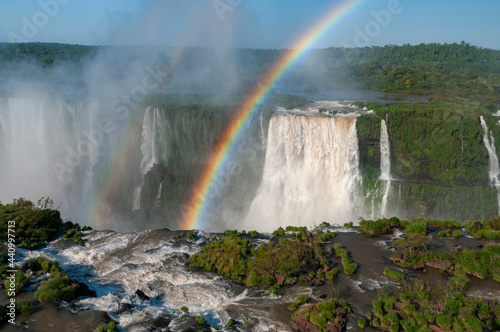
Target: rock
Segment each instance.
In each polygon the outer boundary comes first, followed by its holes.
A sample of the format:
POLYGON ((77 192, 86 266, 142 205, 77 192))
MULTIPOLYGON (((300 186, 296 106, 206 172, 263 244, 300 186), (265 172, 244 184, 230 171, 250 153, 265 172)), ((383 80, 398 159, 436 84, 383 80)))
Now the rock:
POLYGON ((298 316, 292 320, 292 327, 293 331, 302 332, 318 332, 319 328, 315 325, 307 320, 305 318, 302 314, 301 316, 298 316))
POLYGON ((120 308, 117 312, 119 314, 121 314, 131 309, 131 305, 128 303, 123 303, 120 308))
POLYGON ((306 275, 304 278, 304 280, 308 282, 313 280, 314 278, 314 277, 310 275, 306 275))
POLYGON ((399 309, 397 310, 402 310, 402 308, 406 305, 407 305, 406 303, 399 301, 398 301, 394 303, 394 308, 399 309))
POLYGON ((428 326, 432 331, 437 332, 447 332, 439 327, 440 326, 435 325, 430 325, 428 326))
POLYGON ((434 259, 428 260, 425 264, 426 266, 443 270, 449 273, 452 273, 455 269, 455 264, 449 260, 445 259, 441 260, 437 258, 432 258, 434 259))
POLYGON ((329 321, 325 324, 325 330, 329 332, 341 332, 342 330, 342 325, 340 324, 329 321))
POLYGON ((283 286, 285 282, 286 279, 284 275, 279 274, 275 276, 277 283, 281 286, 283 286))
POLYGON ((140 290, 136 290, 135 295, 137 295, 140 300, 145 301, 150 301, 150 299, 144 292, 140 290))
POLYGON ((324 285, 324 281, 321 279, 318 278, 314 281, 313 286, 320 286, 324 285))
POLYGON ((423 262, 419 262, 418 264, 412 267, 414 270, 418 270, 420 269, 425 270, 425 264, 423 262))

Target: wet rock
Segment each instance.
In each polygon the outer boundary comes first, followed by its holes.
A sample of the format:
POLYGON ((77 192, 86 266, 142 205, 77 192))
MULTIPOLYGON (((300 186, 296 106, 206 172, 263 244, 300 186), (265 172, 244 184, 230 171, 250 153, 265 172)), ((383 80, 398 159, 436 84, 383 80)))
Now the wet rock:
POLYGON ((318 297, 321 299, 326 299, 327 298, 327 294, 323 294, 318 297))
POLYGON ((145 301, 150 301, 150 299, 144 292, 140 290, 136 290, 135 295, 137 295, 140 300, 145 301))
POLYGON ((128 303, 123 303, 120 308, 117 312, 119 314, 121 314, 131 309, 131 305, 128 303))
POLYGON ((27 262, 23 264, 20 270, 24 273, 25 273, 30 270, 33 272, 37 272, 37 271, 41 270, 41 266, 39 263, 35 262, 27 262))
POLYGON ((207 332, 211 331, 211 328, 207 325, 201 325, 197 322, 195 317, 185 314, 183 316, 177 317, 172 320, 168 326, 169 331, 196 332, 200 331, 207 332))

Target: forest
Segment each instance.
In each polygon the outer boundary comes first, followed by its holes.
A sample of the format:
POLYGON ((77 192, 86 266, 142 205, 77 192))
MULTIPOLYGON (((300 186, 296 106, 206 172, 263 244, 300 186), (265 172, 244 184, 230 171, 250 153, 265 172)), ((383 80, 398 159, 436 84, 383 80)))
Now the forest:
MULTIPOLYGON (((426 96, 428 99, 449 100, 464 98, 487 104, 500 104, 500 51, 478 47, 463 42, 451 44, 389 45, 381 47, 347 48, 337 47, 311 50, 300 62, 285 75, 284 82, 305 85, 307 90, 322 88, 350 88, 426 96)), ((0 72, 5 72, 26 62, 39 65, 47 70, 62 65, 69 65, 80 67, 94 59, 101 52, 112 49, 132 54, 139 49, 148 53, 159 52, 171 58, 177 49, 173 47, 113 46, 88 46, 42 43, 9 44, 3 43, 0 47, 0 72)), ((230 52, 239 72, 241 93, 245 93, 260 77, 286 50, 256 49, 237 49, 230 52)), ((174 69, 201 69, 200 64, 211 63, 207 59, 212 55, 214 50, 194 47, 182 49, 182 62, 174 69)))

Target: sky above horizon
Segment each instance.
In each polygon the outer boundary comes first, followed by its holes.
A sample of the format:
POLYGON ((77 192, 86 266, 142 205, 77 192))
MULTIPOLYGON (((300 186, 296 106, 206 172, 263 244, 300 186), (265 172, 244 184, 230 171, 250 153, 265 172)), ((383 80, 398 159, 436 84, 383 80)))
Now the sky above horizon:
MULTIPOLYGON (((290 48, 300 36, 336 6, 350 0, 160 0, 0 0, 0 42, 50 42, 89 45, 146 44, 150 45, 267 48, 290 48)), ((497 16, 500 11, 500 0, 484 0, 477 2, 466 0, 360 0, 352 9, 310 46, 315 48, 395 45, 429 43, 452 43, 464 41, 473 45, 500 50, 500 21, 497 16)))

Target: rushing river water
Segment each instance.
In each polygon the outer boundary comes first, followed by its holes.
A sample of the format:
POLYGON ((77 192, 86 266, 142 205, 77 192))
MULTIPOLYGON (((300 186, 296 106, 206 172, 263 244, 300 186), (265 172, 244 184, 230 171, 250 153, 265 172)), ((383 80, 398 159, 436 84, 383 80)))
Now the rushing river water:
MULTIPOLYGON (((349 330, 358 330, 353 317, 370 312, 372 302, 382 290, 389 293, 396 293, 401 285, 383 275, 384 268, 391 265, 389 257, 393 252, 390 243, 403 234, 398 231, 391 235, 370 237, 352 228, 335 227, 331 229, 338 235, 326 247, 339 243, 345 247, 359 267, 354 275, 346 276, 340 267, 338 276, 332 281, 316 287, 312 282, 300 282, 292 287, 283 288, 271 296, 262 296, 266 291, 259 288, 246 288, 239 282, 225 279, 213 273, 200 271, 190 271, 185 262, 189 256, 200 251, 206 240, 214 235, 201 233, 194 239, 179 237, 180 233, 167 230, 154 230, 136 233, 123 234, 109 231, 85 231, 85 245, 76 245, 65 239, 56 240, 44 249, 33 251, 18 249, 22 260, 42 255, 59 261, 63 269, 73 278, 85 283, 96 292, 97 297, 80 299, 68 304, 47 303, 35 305, 34 315, 17 317, 17 327, 10 324, 3 327, 3 331, 93 331, 98 325, 109 320, 108 315, 119 323, 119 327, 126 331, 186 331, 193 316, 201 315, 217 330, 222 330, 229 320, 252 323, 252 331, 291 331, 291 312, 285 308, 299 295, 306 295, 314 302, 336 295, 346 300, 353 310, 348 325, 349 330), (185 305, 189 310, 189 316, 178 310, 185 305), (146 297, 137 295, 138 290, 144 293, 146 297)), ((429 248, 439 252, 448 251, 458 247, 478 249, 488 242, 466 237, 457 240, 447 239, 434 239, 429 248)), ((500 298, 500 289, 497 282, 489 280, 483 281, 472 278, 467 295, 494 300, 500 298)), ((429 269, 426 273, 392 267, 408 276, 415 276, 433 282, 444 279, 439 272, 429 269)), ((20 298, 33 302, 33 291, 46 276, 36 276, 27 292, 22 293, 20 298)), ((251 240, 258 243, 272 239, 269 235, 262 234, 257 238, 251 240)), ((7 301, 4 290, 0 299, 3 304, 7 301)))

